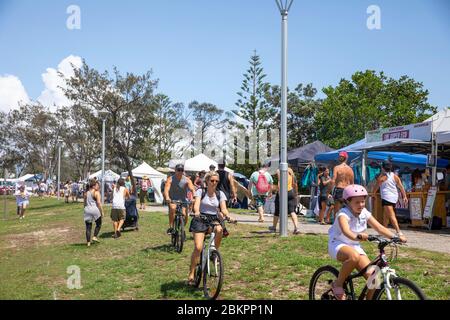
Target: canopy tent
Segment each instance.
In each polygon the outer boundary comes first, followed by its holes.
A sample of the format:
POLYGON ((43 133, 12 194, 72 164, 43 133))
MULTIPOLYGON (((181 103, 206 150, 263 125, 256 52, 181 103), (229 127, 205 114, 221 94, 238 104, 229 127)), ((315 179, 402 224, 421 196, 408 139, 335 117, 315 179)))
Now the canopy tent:
MULTIPOLYGON (((174 168, 176 164, 180 163, 184 163, 184 168, 186 172, 199 172, 203 170, 205 171, 209 171, 209 169, 210 165, 214 165, 216 167, 216 171, 218 167, 218 163, 214 160, 201 153, 194 157, 184 161, 182 160, 170 160, 169 165, 170 168, 174 168)), ((232 169, 226 168, 224 170, 230 173, 233 173, 232 169)))
MULTIPOLYGON (((414 166, 422 168, 427 166, 427 156, 419 154, 411 154, 400 152, 378 151, 368 151, 367 157, 369 161, 385 161, 391 158, 392 162, 407 165, 414 166)), ((317 163, 325 164, 336 163, 338 158, 339 150, 334 152, 324 153, 316 156, 315 159, 317 163)), ((346 151, 349 155, 349 163, 360 160, 362 156, 362 151, 346 151)), ((438 159, 438 168, 445 168, 449 163, 449 161, 444 159, 438 159)))
POLYGON ((27 174, 23 176, 18 178, 18 181, 21 182, 34 182, 38 179, 36 174, 27 174))
MULTIPOLYGON (((167 176, 151 167, 150 165, 144 162, 140 165, 131 171, 135 178, 142 178, 146 176, 152 181, 155 198, 155 202, 159 204, 163 204, 163 196, 161 190, 161 183, 164 178, 165 180, 167 176)), ((123 172, 121 176, 127 176, 129 172, 123 172)))
MULTIPOLYGON (((105 172, 104 181, 107 182, 116 182, 120 177, 121 176, 117 174, 111 170, 106 170, 105 172)), ((102 179, 102 170, 100 170, 95 173, 89 176, 89 179, 92 179, 96 177, 100 182, 102 179)))
POLYGON ((445 108, 447 109, 442 110, 434 115, 425 121, 432 121, 432 132, 436 133, 436 139, 438 144, 443 144, 450 145, 450 108, 445 108))
MULTIPOLYGON (((287 156, 289 164, 295 167, 301 167, 302 165, 306 165, 314 161, 317 154, 319 154, 333 151, 333 149, 324 144, 320 141, 315 141, 315 142, 308 144, 298 148, 292 150, 288 152, 287 156)), ((279 161, 279 157, 274 157, 269 161, 279 161)))

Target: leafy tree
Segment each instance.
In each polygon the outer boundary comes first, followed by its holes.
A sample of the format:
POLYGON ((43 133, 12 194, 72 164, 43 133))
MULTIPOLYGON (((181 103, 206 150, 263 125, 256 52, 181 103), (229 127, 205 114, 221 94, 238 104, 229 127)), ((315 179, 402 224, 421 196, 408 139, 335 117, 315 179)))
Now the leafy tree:
POLYGON ((157 85, 157 80, 153 80, 151 71, 139 76, 129 73, 123 75, 114 67, 113 77, 106 71, 101 73, 90 67, 84 62, 80 69, 74 69, 75 76, 67 80, 66 96, 76 105, 92 108, 96 113, 107 112, 107 139, 111 157, 124 166, 132 178, 132 160, 141 159, 146 155, 146 142, 155 119, 153 112, 153 92, 157 85))
POLYGON ((207 136, 208 130, 215 127, 218 123, 220 119, 223 114, 223 110, 219 108, 215 105, 210 103, 201 103, 194 101, 189 104, 188 108, 192 111, 192 117, 194 121, 194 127, 192 130, 195 136, 200 135, 200 148, 202 153, 205 151, 206 147, 211 141, 209 141, 207 136))
POLYGON ((378 73, 368 70, 364 72, 356 72, 350 80, 342 79, 336 87, 329 86, 323 89, 326 97, 318 111, 315 120, 315 126, 318 138, 331 147, 338 148, 348 145, 364 137, 366 131, 382 128, 421 122, 436 112, 436 108, 428 104, 428 91, 423 89, 423 84, 404 76, 397 80, 388 77, 382 72, 378 73))
POLYGON ((154 106, 155 122, 151 129, 151 134, 149 140, 149 144, 155 146, 156 150, 150 148, 147 150, 151 151, 147 157, 151 162, 158 166, 163 166, 171 159, 172 151, 176 146, 179 141, 178 137, 174 135, 176 130, 186 128, 187 124, 183 116, 184 105, 180 103, 172 103, 169 97, 163 94, 159 94, 154 97, 154 106))
MULTIPOLYGON (((287 102, 287 121, 288 143, 288 149, 294 149, 315 141, 316 139, 316 130, 314 120, 316 111, 320 108, 321 100, 316 98, 317 91, 312 84, 308 84, 305 86, 302 84, 298 84, 294 91, 288 91, 287 102)), ((277 115, 275 118, 274 125, 276 128, 280 128, 281 114, 281 93, 280 86, 274 85, 267 88, 265 94, 266 101, 272 106, 277 109, 277 115)))

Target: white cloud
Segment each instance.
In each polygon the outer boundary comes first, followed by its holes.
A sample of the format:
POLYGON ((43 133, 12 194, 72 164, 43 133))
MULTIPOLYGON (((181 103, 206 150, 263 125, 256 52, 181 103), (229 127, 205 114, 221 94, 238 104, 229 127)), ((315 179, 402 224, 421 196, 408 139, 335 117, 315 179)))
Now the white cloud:
POLYGON ((17 109, 20 102, 24 103, 28 103, 30 100, 26 91, 19 78, 15 76, 11 75, 0 76, 0 111, 8 112, 12 109, 17 109))
POLYGON ((50 107, 52 110, 56 104, 57 107, 62 106, 66 106, 70 104, 69 100, 65 96, 63 92, 59 87, 66 87, 64 79, 59 76, 59 72, 61 72, 65 78, 71 78, 74 74, 72 65, 79 69, 82 65, 82 58, 78 56, 70 55, 61 61, 56 69, 52 68, 47 68, 45 73, 42 74, 42 79, 44 83, 45 88, 40 95, 37 100, 45 106, 50 107))

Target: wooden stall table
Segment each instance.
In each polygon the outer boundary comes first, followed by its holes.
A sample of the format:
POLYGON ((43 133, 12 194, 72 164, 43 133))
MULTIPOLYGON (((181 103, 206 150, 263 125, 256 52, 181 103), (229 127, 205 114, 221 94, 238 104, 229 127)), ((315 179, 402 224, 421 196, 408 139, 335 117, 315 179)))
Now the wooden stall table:
MULTIPOLYGON (((424 190, 424 191, 411 192, 407 192, 411 222, 411 225, 418 227, 425 226, 425 222, 423 216, 427 200, 428 192, 424 190), (411 211, 415 212, 411 218, 411 211)), ((450 191, 437 191, 436 197, 433 208, 433 215, 442 218, 442 227, 449 227, 447 223, 446 200, 447 195, 450 195, 450 191)), ((371 211, 373 216, 381 223, 383 223, 383 209, 381 203, 381 197, 379 193, 375 195, 371 194, 370 200, 371 202, 369 208, 371 211)))

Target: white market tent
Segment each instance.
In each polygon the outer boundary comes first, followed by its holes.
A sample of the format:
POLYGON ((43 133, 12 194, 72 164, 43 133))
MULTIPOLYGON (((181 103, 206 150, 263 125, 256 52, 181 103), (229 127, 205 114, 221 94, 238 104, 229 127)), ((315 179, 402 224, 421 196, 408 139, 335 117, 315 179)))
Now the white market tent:
MULTIPOLYGON (((152 181, 155 197, 155 202, 159 204, 163 204, 163 196, 161 190, 161 183, 164 178, 165 180, 167 176, 151 167, 150 165, 144 162, 140 165, 132 170, 133 176, 136 178, 141 178, 146 176, 152 181)), ((121 176, 127 176, 129 172, 124 172, 121 176)))
MULTIPOLYGON (((120 177, 121 176, 117 174, 111 170, 106 170, 105 173, 105 182, 116 182, 120 177)), ((96 177, 100 182, 102 179, 102 172, 101 170, 89 176, 89 179, 92 179, 96 177)))
POLYGON ((18 178, 18 181, 21 182, 30 182, 35 180, 35 176, 37 175, 34 174, 27 174, 23 176, 18 178))
MULTIPOLYGON (((214 165, 217 171, 218 167, 218 163, 214 160, 201 153, 194 157, 184 161, 182 160, 170 160, 169 165, 170 168, 174 168, 176 164, 182 163, 186 172, 199 172, 203 170, 207 171, 208 173, 210 165, 214 165)), ((226 167, 225 170, 226 171, 230 173, 234 173, 232 172, 234 171, 226 167)))
POLYGON ((450 144, 450 109, 446 108, 437 113, 425 121, 432 121, 432 132, 436 133, 436 140, 438 144, 450 144))

